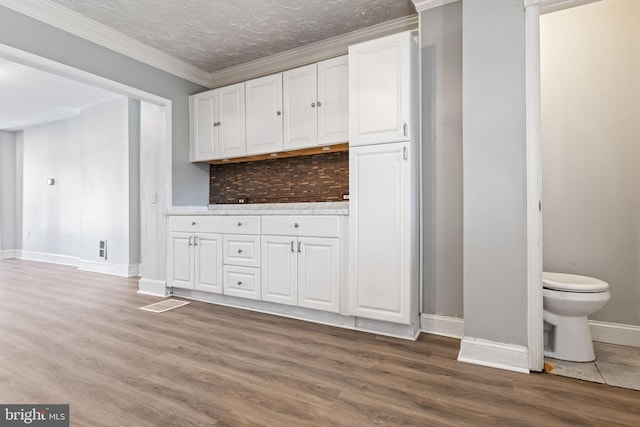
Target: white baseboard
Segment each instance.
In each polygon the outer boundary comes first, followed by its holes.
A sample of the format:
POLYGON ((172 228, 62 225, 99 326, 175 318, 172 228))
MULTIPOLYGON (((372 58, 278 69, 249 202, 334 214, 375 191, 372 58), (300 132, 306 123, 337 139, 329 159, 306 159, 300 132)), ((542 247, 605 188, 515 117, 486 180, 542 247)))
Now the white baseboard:
POLYGON ((461 339, 464 335, 464 320, 460 318, 423 313, 420 316, 421 330, 422 332, 432 334, 456 338, 461 339))
POLYGON ((169 295, 167 290, 165 281, 150 279, 141 278, 138 283, 138 287, 139 287, 137 292, 143 294, 156 296, 165 297, 169 295))
POLYGON ((527 347, 518 345, 500 343, 474 338, 464 337, 461 342, 460 352, 458 358, 459 361, 485 366, 518 372, 523 373, 529 373, 528 352, 527 347))
POLYGON ((72 256, 38 252, 21 250, 16 251, 16 257, 25 260, 45 262, 64 265, 75 267, 79 267, 79 258, 72 256))
POLYGON ((9 259, 14 258, 17 256, 16 253, 18 251, 12 250, 4 250, 0 251, 0 260, 5 259, 9 259))
POLYGON ((635 347, 640 347, 640 326, 614 323, 589 320, 589 325, 593 341, 635 347))
POLYGON ((132 277, 138 275, 138 264, 127 265, 107 263, 108 262, 99 262, 80 259, 78 264, 78 268, 83 271, 93 272, 124 277, 132 277))

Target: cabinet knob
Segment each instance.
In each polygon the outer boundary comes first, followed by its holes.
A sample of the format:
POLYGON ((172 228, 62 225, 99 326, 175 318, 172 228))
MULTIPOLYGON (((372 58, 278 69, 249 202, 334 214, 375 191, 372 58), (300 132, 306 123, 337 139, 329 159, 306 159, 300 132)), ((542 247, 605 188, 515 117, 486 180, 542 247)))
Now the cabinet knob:
POLYGON ((237 225, 238 227, 242 226, 242 222, 238 222, 237 225))
POLYGON ((318 108, 319 107, 323 104, 319 101, 317 103, 318 108))
POLYGON ((299 228, 299 224, 297 222, 295 223, 294 224, 294 228, 299 228))
POLYGON ((282 112, 281 111, 277 111, 277 115, 280 116, 282 115, 282 112))
POLYGON ((238 249, 238 254, 241 254, 243 252, 242 249, 238 249))
POLYGON ((311 103, 311 107, 314 108, 315 108, 316 104, 315 103, 311 103))
POLYGON ((239 281, 237 283, 238 286, 242 285, 242 283, 243 282, 239 281))
POLYGON ((213 123, 213 126, 216 127, 221 125, 221 122, 217 122, 213 123))
POLYGON ((192 221, 192 225, 196 225, 196 222, 194 221, 192 221))

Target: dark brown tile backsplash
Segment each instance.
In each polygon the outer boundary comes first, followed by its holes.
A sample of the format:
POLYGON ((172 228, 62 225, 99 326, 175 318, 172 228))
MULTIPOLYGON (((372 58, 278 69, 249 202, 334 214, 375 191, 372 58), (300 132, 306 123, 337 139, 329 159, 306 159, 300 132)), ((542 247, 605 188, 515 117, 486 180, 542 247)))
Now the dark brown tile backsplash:
POLYGON ((348 151, 331 153, 239 163, 216 165, 210 165, 210 204, 225 204, 238 203, 238 198, 246 198, 248 203, 279 203, 342 201, 342 196, 349 193, 349 161, 348 151))

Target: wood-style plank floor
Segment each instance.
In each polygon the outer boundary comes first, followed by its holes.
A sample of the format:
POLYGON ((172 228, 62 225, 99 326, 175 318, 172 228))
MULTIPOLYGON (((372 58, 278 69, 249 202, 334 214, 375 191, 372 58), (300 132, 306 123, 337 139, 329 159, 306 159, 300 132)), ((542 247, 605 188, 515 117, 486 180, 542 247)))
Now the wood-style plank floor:
POLYGON ((600 426, 640 426, 640 392, 545 374, 526 375, 456 362, 459 340, 423 334, 416 343, 197 302, 159 315, 138 309, 160 299, 136 294, 136 280, 82 272, 69 267, 16 260, 0 260, 0 403, 70 403, 73 426, 230 426, 253 425, 279 426, 330 425, 359 426, 385 425, 444 426, 520 426, 587 425, 600 426))

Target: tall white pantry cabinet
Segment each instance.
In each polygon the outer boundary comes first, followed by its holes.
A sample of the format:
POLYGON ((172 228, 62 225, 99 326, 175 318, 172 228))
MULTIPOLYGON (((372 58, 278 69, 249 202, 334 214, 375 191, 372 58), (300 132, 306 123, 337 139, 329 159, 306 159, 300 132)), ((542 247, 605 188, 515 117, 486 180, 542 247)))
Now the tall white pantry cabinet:
POLYGON ((417 46, 411 33, 405 32, 355 45, 349 46, 349 92, 350 242, 350 287, 351 314, 360 317, 417 326, 419 322, 419 229, 418 224, 419 202, 418 194, 419 183, 417 46))

